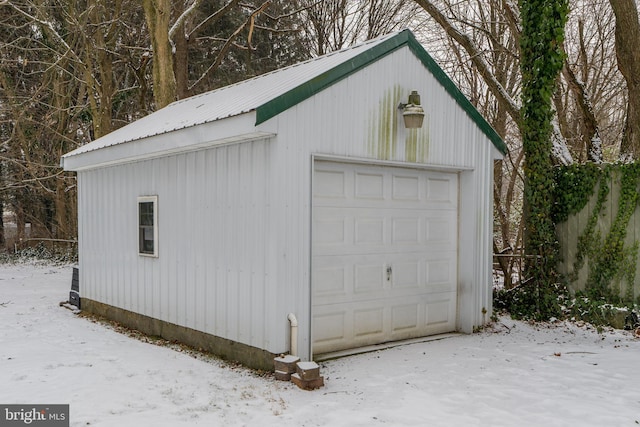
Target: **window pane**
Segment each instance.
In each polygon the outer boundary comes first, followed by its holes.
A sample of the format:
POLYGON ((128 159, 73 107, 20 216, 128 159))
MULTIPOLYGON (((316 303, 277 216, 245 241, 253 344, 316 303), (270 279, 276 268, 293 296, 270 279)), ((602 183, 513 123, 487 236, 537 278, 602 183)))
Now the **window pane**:
POLYGON ((154 253, 154 231, 153 227, 140 227, 140 252, 145 253, 154 253))
POLYGON ((139 230, 138 235, 139 254, 157 256, 156 250, 157 228, 156 230, 157 224, 155 224, 155 214, 157 200, 156 196, 147 196, 138 198, 138 226, 139 230))
POLYGON ((153 208, 154 202, 139 202, 139 221, 141 226, 153 226, 153 219, 154 217, 153 208))

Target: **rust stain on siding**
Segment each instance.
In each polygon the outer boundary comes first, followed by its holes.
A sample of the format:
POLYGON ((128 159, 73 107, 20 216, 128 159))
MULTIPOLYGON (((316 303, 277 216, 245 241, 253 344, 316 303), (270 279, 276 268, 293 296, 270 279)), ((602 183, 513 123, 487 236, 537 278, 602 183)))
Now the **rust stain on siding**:
POLYGON ((397 158, 398 131, 397 106, 400 101, 401 95, 401 89, 398 84, 393 87, 388 89, 378 104, 377 109, 373 109, 369 111, 368 120, 368 127, 367 150, 368 154, 375 158, 382 160, 389 160, 397 158))
POLYGON ((418 129, 407 129, 407 135, 405 145, 405 160, 411 162, 417 162, 418 140, 418 129))
POLYGON ((429 141, 430 128, 429 117, 425 115, 423 126, 419 129, 406 129, 405 154, 405 160, 409 162, 420 163, 426 163, 429 156, 429 151, 430 139, 429 141))
POLYGON ((403 101, 403 96, 407 91, 402 89, 398 84, 385 91, 376 108, 370 109, 368 113, 367 146, 367 152, 371 157, 381 160, 402 160, 417 163, 426 163, 429 156, 429 118, 425 116, 425 121, 421 129, 401 129, 406 137, 403 151, 398 152, 398 144, 399 124, 403 127, 401 114, 398 110, 398 104, 403 101))

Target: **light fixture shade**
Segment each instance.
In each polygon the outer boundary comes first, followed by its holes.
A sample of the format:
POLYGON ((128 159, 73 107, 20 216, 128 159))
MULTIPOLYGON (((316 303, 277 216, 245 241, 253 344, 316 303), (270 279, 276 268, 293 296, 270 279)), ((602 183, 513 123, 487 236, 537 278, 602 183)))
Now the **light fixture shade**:
POLYGON ((425 113, 423 109, 420 105, 414 105, 410 104, 405 107, 403 112, 403 116, 405 128, 410 129, 421 128, 423 123, 425 113))
POLYGON ((408 98, 408 104, 404 105, 403 112, 403 116, 405 128, 411 129, 421 128, 423 123, 425 113, 423 109, 420 104, 420 96, 417 91, 412 91, 408 98))

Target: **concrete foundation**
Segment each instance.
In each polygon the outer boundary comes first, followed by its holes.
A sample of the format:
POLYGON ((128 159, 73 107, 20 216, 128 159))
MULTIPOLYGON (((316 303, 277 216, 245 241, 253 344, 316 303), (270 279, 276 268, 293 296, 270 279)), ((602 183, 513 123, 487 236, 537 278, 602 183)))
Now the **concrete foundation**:
POLYGON ((177 341, 185 344, 214 354, 223 359, 240 363, 250 368, 268 371, 274 371, 273 359, 276 355, 268 351, 188 328, 163 321, 85 298, 82 298, 82 310, 99 315, 118 322, 126 327, 140 331, 148 335, 161 337, 170 341, 177 341))

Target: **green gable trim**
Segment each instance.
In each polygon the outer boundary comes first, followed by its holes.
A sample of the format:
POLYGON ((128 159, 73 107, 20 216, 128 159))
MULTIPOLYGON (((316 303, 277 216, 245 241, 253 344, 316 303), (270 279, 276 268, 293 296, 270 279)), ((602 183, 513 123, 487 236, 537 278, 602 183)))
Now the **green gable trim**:
POLYGON ((396 50, 407 43, 407 30, 402 32, 369 49, 365 49, 362 53, 291 90, 267 102, 256 109, 256 125, 264 122, 345 78, 396 50))
POLYGON ((412 32, 408 30, 403 31, 371 48, 365 50, 360 54, 289 91, 261 105, 256 108, 256 126, 272 118, 293 106, 301 102, 400 48, 407 46, 445 89, 448 93, 469 116, 502 154, 507 154, 507 147, 503 140, 432 58, 415 38, 412 32))
POLYGON ((423 64, 434 76, 439 83, 444 87, 447 92, 469 116, 502 154, 506 154, 508 150, 507 146, 498 134, 448 76, 437 64, 429 54, 415 38, 413 34, 409 32, 409 40, 408 45, 410 49, 420 60, 423 64))

